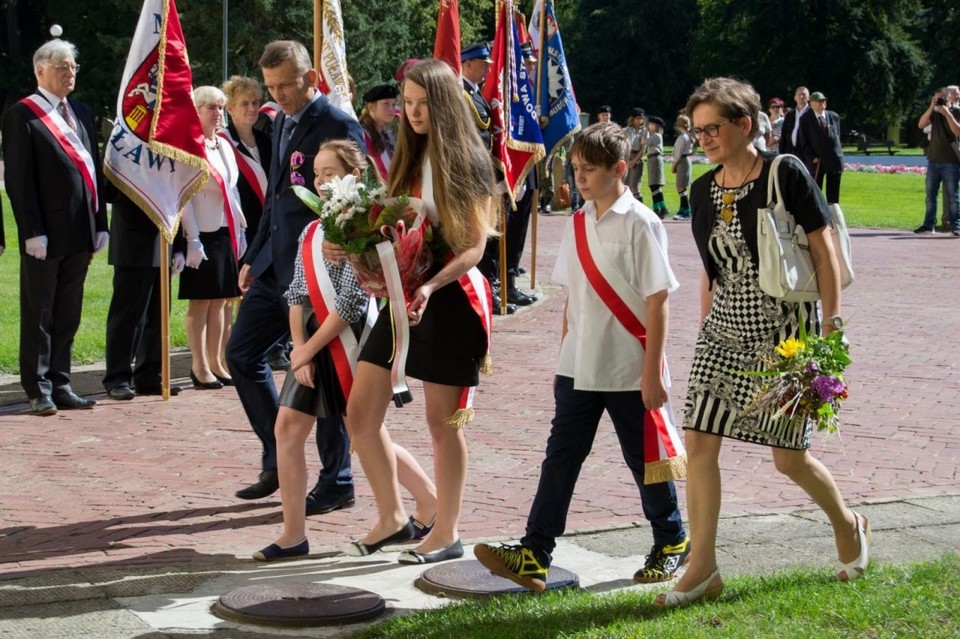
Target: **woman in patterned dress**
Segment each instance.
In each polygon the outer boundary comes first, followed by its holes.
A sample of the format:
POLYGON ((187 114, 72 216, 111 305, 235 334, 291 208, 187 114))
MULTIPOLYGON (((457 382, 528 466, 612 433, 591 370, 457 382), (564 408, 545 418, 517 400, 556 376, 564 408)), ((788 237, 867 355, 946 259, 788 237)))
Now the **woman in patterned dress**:
POLYGON ((805 169, 794 160, 781 162, 778 176, 786 206, 806 232, 816 267, 822 303, 790 303, 768 296, 759 288, 756 226, 757 210, 765 205, 769 167, 775 155, 759 153, 752 142, 759 132, 756 126, 760 105, 758 93, 748 84, 728 78, 710 78, 691 96, 686 107, 705 153, 718 167, 697 180, 692 187, 693 232, 703 264, 700 292, 702 322, 691 369, 684 420, 688 465, 687 497, 692 549, 687 570, 673 591, 659 595, 656 604, 663 606, 685 605, 702 598, 719 596, 723 586, 717 566, 716 538, 721 499, 719 455, 724 436, 771 447, 775 467, 802 488, 823 509, 833 528, 841 567, 837 575, 842 582, 862 576, 868 561, 869 521, 846 506, 829 471, 808 452, 813 422, 797 425, 767 414, 744 411, 757 393, 764 380, 732 372, 764 369, 761 356, 769 353, 782 339, 799 336, 799 322, 805 322, 807 332, 832 332, 838 326, 841 309, 838 262, 828 235, 826 203, 805 169))

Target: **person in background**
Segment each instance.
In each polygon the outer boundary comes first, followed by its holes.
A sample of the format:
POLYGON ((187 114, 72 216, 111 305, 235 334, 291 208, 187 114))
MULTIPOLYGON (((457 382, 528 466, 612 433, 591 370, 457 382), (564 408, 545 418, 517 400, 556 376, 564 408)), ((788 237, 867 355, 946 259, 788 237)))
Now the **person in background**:
POLYGON ((216 134, 222 124, 226 97, 218 87, 202 86, 194 89, 194 100, 203 130, 206 156, 212 174, 203 187, 184 207, 181 221, 186 244, 185 269, 180 276, 179 298, 189 300, 185 318, 187 338, 192 357, 190 377, 196 390, 215 390, 232 383, 223 354, 223 334, 231 317, 227 309, 227 300, 239 297, 238 279, 238 260, 247 249, 246 222, 241 208, 237 184, 240 176, 235 153, 227 140, 216 134))
MULTIPOLYGON (((109 243, 108 260, 113 267, 113 290, 106 323, 105 350, 105 370, 102 382, 109 398, 116 400, 132 400, 138 395, 162 395, 161 369, 162 365, 161 338, 160 259, 171 259, 170 250, 161 258, 159 228, 140 207, 108 181, 105 190, 112 203, 110 221, 113 241, 109 243)), ((171 270, 173 276, 183 269, 183 258, 181 252, 171 270)), ((178 385, 170 385, 170 396, 176 396, 183 389, 178 385)))
POLYGON ((628 170, 625 177, 625 183, 636 199, 643 203, 642 188, 642 181, 644 166, 643 156, 647 139, 647 132, 644 122, 645 112, 641 107, 636 107, 631 110, 628 120, 628 125, 625 130, 630 146, 630 155, 627 161, 628 170))
POLYGON ((386 181, 396 141, 394 135, 388 126, 395 121, 397 116, 397 105, 396 100, 398 92, 394 86, 387 84, 381 84, 373 87, 362 96, 364 104, 359 120, 364 129, 364 136, 366 143, 366 152, 372 160, 381 181, 386 181))
POLYGON ((647 172, 648 186, 651 192, 653 212, 662 220, 670 214, 664 198, 663 189, 666 183, 663 155, 663 140, 664 120, 657 116, 651 116, 646 118, 647 130, 647 139, 645 147, 645 153, 647 160, 647 172))
POLYGON ((771 127, 767 139, 767 149, 776 152, 779 148, 779 144, 784 122, 784 105, 783 100, 778 97, 773 97, 768 104, 769 118, 771 127))
POLYGON ((671 170, 675 175, 676 187, 680 200, 680 204, 675 219, 688 220, 691 216, 691 210, 687 191, 691 183, 692 165, 691 158, 694 152, 694 145, 689 133, 690 125, 690 118, 686 115, 682 114, 677 117, 674 126, 677 136, 673 149, 673 154, 671 170))
POLYGON ((935 93, 927 109, 921 116, 918 122, 918 128, 923 129, 930 125, 930 141, 927 153, 928 162, 926 177, 926 206, 925 215, 922 225, 915 229, 915 233, 934 233, 941 182, 947 209, 947 221, 954 237, 960 237, 960 158, 950 144, 960 137, 960 89, 956 86, 949 86, 935 93))
POLYGON ((825 195, 828 204, 839 203, 841 177, 844 169, 843 163, 842 138, 839 115, 835 112, 826 109, 827 100, 824 94, 818 91, 811 94, 810 101, 811 108, 801 117, 802 138, 801 149, 803 159, 819 188, 823 188, 826 181, 825 195))
POLYGON ((801 151, 800 134, 800 119, 809 107, 809 99, 810 93, 807 87, 799 86, 795 91, 794 98, 797 107, 785 115, 779 142, 779 154, 785 154, 800 155, 801 151))
POLYGON ((7 109, 2 118, 2 149, 5 160, 5 185, 18 229, 20 248, 20 378, 34 416, 53 416, 59 409, 90 409, 97 401, 77 396, 70 385, 72 346, 81 318, 84 283, 93 254, 105 248, 109 237, 98 139, 92 111, 87 105, 67 97, 75 90, 79 69, 75 45, 57 38, 39 47, 32 58, 38 90, 7 109))
POLYGON ((601 105, 596 112, 596 121, 600 123, 606 123, 612 121, 612 107, 608 105, 601 105))

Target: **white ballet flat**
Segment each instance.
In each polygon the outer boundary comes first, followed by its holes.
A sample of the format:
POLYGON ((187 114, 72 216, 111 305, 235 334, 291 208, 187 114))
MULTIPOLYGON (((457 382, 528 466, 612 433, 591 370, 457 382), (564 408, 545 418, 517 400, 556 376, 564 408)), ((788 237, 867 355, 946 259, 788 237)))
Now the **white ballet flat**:
POLYGON ((673 590, 660 594, 654 602, 655 607, 672 608, 686 606, 702 599, 714 600, 720 596, 723 590, 723 584, 720 578, 719 569, 715 569, 706 579, 690 591, 684 592, 673 590))
POLYGON ((854 512, 855 520, 857 524, 860 550, 859 556, 852 562, 848 563, 841 563, 841 567, 837 574, 838 580, 842 582, 852 581, 860 578, 864 575, 869 563, 869 545, 872 539, 872 535, 869 520, 864 516, 854 512))

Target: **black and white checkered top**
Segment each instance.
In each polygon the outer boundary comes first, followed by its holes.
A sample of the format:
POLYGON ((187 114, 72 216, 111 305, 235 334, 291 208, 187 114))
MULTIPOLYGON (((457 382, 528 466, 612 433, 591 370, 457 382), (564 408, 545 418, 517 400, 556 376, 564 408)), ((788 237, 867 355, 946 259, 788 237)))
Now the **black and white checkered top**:
POLYGON ((711 180, 710 199, 717 212, 715 223, 709 238, 708 250, 719 271, 711 308, 698 335, 692 364, 684 413, 684 428, 721 435, 752 443, 792 449, 809 448, 813 422, 797 425, 784 418, 774 420, 769 413, 743 412, 754 400, 765 382, 763 378, 740 375, 734 371, 763 371, 762 356, 771 354, 775 346, 788 337, 798 335, 798 318, 803 317, 809 332, 819 331, 819 311, 817 303, 788 303, 768 296, 760 289, 758 271, 743 236, 739 215, 734 215, 729 224, 722 220, 722 193, 736 192, 735 208, 746 205, 743 201, 757 183, 752 182, 739 189, 724 189, 711 180))

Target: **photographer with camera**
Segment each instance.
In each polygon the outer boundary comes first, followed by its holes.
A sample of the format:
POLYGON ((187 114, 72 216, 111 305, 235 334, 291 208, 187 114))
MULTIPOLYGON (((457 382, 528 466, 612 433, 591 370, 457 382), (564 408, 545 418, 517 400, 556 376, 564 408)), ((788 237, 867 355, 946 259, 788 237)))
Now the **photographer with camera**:
POLYGON ((914 233, 933 233, 935 226, 939 188, 942 181, 948 209, 948 220, 952 234, 956 237, 960 237, 960 196, 957 191, 960 184, 960 111, 960 89, 954 84, 935 93, 928 108, 919 119, 917 127, 921 129, 931 126, 926 183, 926 211, 923 223, 914 233))

